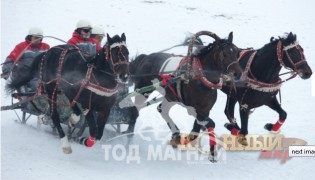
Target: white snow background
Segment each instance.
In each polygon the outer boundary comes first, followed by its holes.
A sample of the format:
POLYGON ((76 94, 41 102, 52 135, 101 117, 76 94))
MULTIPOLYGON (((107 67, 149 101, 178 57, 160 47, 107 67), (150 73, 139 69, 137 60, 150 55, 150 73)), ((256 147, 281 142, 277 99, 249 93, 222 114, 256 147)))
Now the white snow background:
MULTIPOLYGON (((1 0, 1 61, 2 63, 17 43, 23 41, 29 28, 33 26, 39 26, 44 30, 44 34, 67 40, 71 37, 76 23, 79 19, 89 19, 93 25, 102 25, 111 36, 125 32, 131 57, 143 53, 152 53, 182 42, 187 32, 195 33, 202 30, 214 32, 221 37, 227 37, 229 32, 234 31, 234 43, 239 47, 244 48, 249 47, 260 48, 269 42, 271 36, 282 36, 287 32, 296 33, 300 44, 304 49, 305 55, 311 68, 315 70, 315 30, 315 2, 311 0, 222 0, 218 1, 210 0, 174 0, 170 1, 140 0, 24 0, 1 0)), ((107 141, 113 131, 111 127, 107 126, 104 138, 91 149, 75 143, 71 143, 73 151, 70 155, 62 154, 59 138, 48 132, 52 130, 48 127, 43 127, 39 130, 31 127, 36 125, 36 118, 32 117, 25 126, 15 123, 16 116, 13 111, 1 112, 1 178, 5 180, 17 179, 30 180, 43 179, 47 180, 64 179, 79 180, 96 179, 198 179, 314 179, 315 158, 292 158, 282 165, 279 159, 271 160, 259 159, 259 152, 227 152, 227 162, 215 164, 208 163, 190 164, 184 159, 180 160, 150 161, 146 160, 147 146, 150 142, 143 141, 137 134, 132 138, 120 138, 113 143, 140 145, 141 163, 110 160, 105 160, 102 145, 112 143, 107 141)), ((287 120, 281 130, 286 137, 295 137, 307 141, 309 145, 315 145, 315 104, 314 99, 311 95, 311 80, 303 80, 299 77, 284 84, 282 88, 282 105, 288 114, 287 120)), ((254 113, 250 116, 249 129, 249 134, 269 134, 263 127, 266 123, 275 123, 279 115, 266 107, 256 108, 254 113)), ((142 110, 138 119, 136 129, 169 130, 154 105, 142 110)), ((219 92, 218 100, 210 114, 216 125, 216 134, 220 135, 229 133, 223 126, 227 121, 223 112, 226 98, 224 94, 219 92)), ((188 115, 183 108, 176 106, 171 110, 171 115, 182 130, 187 132, 191 129, 194 118, 188 115)), ((5 80, 1 80, 1 105, 9 105, 11 99, 3 90, 5 80)), ((52 46, 62 43, 52 39, 43 39, 52 46)), ((168 52, 186 53, 187 48, 178 48, 168 52)), ((210 42, 210 39, 202 37, 206 41, 210 42)), ((163 144, 164 148, 171 145, 163 144)))

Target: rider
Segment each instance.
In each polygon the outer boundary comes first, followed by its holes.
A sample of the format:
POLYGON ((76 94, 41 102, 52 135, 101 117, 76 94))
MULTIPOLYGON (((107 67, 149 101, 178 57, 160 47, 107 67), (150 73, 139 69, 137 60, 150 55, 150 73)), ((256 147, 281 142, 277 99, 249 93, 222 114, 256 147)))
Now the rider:
MULTIPOLYGON (((2 70, 3 74, 1 76, 5 79, 6 79, 10 76, 11 80, 12 80, 20 76, 23 76, 23 72, 30 67, 35 57, 41 53, 46 52, 50 47, 49 45, 43 42, 42 41, 43 35, 43 31, 41 28, 37 27, 33 27, 31 28, 30 28, 24 42, 22 42, 15 46, 15 47, 6 59, 3 65, 2 70)), ((37 78, 32 80, 29 84, 32 91, 36 89, 37 82, 37 78)))
POLYGON ((105 35, 103 28, 99 26, 95 26, 92 28, 91 37, 92 38, 98 42, 101 47, 101 45, 102 41, 105 35))
POLYGON ((79 20, 76 25, 76 28, 74 32, 73 33, 72 38, 68 40, 68 44, 71 44, 76 46, 81 50, 85 51, 86 52, 90 55, 95 55, 101 48, 100 44, 95 40, 90 37, 91 35, 92 26, 90 22, 86 20, 79 20))

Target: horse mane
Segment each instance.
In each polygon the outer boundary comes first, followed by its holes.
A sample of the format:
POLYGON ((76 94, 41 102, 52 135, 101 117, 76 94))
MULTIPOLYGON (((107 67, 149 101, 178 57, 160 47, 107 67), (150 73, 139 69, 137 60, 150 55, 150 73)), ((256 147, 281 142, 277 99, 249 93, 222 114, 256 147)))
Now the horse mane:
POLYGON ((203 57, 210 52, 213 48, 214 43, 209 43, 208 45, 199 50, 198 54, 196 56, 200 58, 203 57))
POLYGON ((262 54, 265 54, 267 52, 272 52, 274 50, 274 46, 276 46, 276 45, 279 41, 280 40, 285 44, 283 45, 288 45, 294 43, 296 40, 296 35, 295 35, 291 33, 287 33, 282 37, 279 36, 278 38, 271 37, 270 40, 270 42, 266 44, 261 48, 258 50, 257 55, 258 56, 262 54))
POLYGON ((148 55, 144 54, 139 54, 141 55, 136 55, 135 57, 131 59, 131 61, 129 65, 129 68, 130 74, 136 74, 137 68, 140 63, 142 63, 143 59, 148 55))
POLYGON ((220 47, 224 47, 223 46, 231 44, 227 39, 221 39, 220 42, 214 41, 216 42, 210 43, 205 47, 201 49, 200 50, 196 56, 200 58, 203 57, 208 54, 208 53, 212 51, 212 50, 216 44, 219 44, 220 47))
POLYGON ((100 70, 104 72, 104 71, 109 73, 113 73, 114 72, 109 62, 106 58, 105 56, 106 48, 107 45, 106 45, 95 55, 97 56, 93 57, 91 62, 95 64, 96 68, 96 70, 100 70))

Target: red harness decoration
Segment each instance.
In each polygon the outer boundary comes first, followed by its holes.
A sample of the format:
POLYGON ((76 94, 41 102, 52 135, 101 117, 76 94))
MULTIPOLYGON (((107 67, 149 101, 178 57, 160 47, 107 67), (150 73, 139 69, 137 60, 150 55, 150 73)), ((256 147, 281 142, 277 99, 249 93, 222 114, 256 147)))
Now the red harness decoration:
POLYGON ((218 83, 213 83, 208 80, 205 76, 203 67, 202 66, 199 58, 195 57, 192 59, 186 56, 181 61, 179 65, 174 73, 175 76, 181 74, 182 69, 185 69, 186 74, 188 74, 190 78, 197 80, 199 80, 207 87, 213 89, 221 89, 223 84, 223 78, 220 78, 218 83))
POLYGON ((176 92, 172 86, 169 82, 169 81, 172 77, 172 75, 168 74, 164 74, 160 73, 159 75, 162 79, 162 80, 161 82, 163 87, 168 87, 176 98, 179 100, 177 101, 182 101, 182 100, 176 92))

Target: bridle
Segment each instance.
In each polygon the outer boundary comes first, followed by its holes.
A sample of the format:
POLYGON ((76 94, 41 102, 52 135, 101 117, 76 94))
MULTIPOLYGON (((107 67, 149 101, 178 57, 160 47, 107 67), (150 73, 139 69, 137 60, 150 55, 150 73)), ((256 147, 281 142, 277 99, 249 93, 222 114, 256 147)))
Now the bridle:
POLYGON ((277 52, 278 60, 281 66, 282 66, 287 69, 291 71, 297 72, 299 66, 300 66, 303 64, 307 63, 303 52, 301 46, 296 42, 287 46, 283 46, 281 41, 280 39, 277 45, 277 52), (298 60, 295 64, 291 57, 289 53, 288 54, 288 50, 293 49, 291 48, 296 48, 298 51, 300 55, 301 59, 299 62, 298 60), (288 61, 293 68, 293 69, 286 65, 283 60, 284 55, 283 57, 284 52, 287 57, 288 61))
POLYGON ((129 63, 128 58, 124 55, 122 51, 124 46, 125 47, 126 47, 126 43, 124 42, 116 42, 118 43, 113 43, 113 44, 109 46, 110 45, 105 45, 105 55, 106 59, 110 64, 114 73, 116 74, 116 69, 115 71, 116 66, 125 65, 127 65, 129 68, 129 63), (113 57, 111 52, 113 48, 118 48, 118 61, 116 62, 113 61, 113 57))

